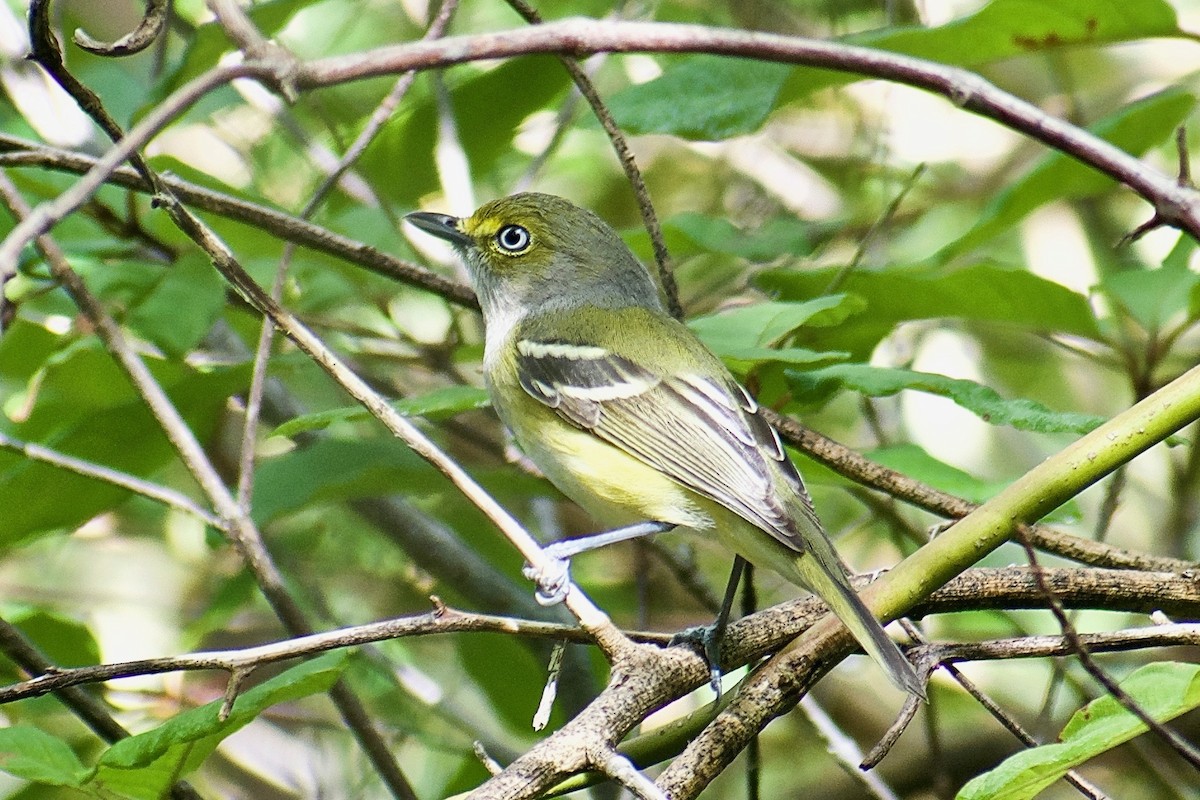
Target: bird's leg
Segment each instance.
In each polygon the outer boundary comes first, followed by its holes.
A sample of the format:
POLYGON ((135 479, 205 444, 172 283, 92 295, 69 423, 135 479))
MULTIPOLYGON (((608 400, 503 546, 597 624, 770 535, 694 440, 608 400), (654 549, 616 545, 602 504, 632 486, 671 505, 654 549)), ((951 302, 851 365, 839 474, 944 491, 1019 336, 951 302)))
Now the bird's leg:
POLYGON ((523 571, 526 578, 534 581, 537 587, 536 598, 539 604, 547 606, 557 604, 565 599, 569 583, 569 560, 575 555, 615 543, 673 530, 677 525, 656 521, 647 521, 600 533, 559 541, 546 546, 543 550, 550 560, 546 569, 538 570, 527 564, 523 571))
POLYGON ((738 586, 747 565, 747 561, 738 555, 735 559, 727 584, 722 603, 715 621, 711 625, 688 629, 673 637, 672 644, 695 643, 701 647, 710 668, 710 683, 719 701, 721 694, 720 645, 727 628, 738 586))

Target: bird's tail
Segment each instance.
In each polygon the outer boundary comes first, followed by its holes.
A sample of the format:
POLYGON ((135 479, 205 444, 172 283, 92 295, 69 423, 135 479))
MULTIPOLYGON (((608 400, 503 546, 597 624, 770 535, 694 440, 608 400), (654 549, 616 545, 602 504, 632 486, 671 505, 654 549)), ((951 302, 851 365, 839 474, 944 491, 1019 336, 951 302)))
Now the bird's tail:
POLYGON ((892 682, 899 688, 925 699, 924 684, 911 664, 849 584, 844 569, 831 544, 823 532, 818 530, 815 534, 805 537, 806 553, 798 556, 796 565, 805 584, 823 600, 846 626, 868 655, 884 668, 892 682))

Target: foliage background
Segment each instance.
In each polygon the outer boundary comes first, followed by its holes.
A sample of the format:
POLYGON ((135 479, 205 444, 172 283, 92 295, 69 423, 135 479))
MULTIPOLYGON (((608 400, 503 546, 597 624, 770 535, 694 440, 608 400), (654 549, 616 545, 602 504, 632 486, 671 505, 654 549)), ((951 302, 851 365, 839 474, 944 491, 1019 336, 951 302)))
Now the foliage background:
MULTIPOLYGON (((1068 442, 1094 418, 1114 415, 1196 362, 1199 302, 1192 241, 1167 228, 1117 247, 1150 213, 1130 192, 1009 130, 915 89, 830 72, 706 56, 596 56, 586 66, 630 141, 667 237, 684 306, 701 333, 770 405, 886 464, 953 493, 981 501, 1068 442)), ((272 433, 294 415, 345 408, 348 399, 287 341, 275 341, 251 507, 294 594, 321 629, 426 611, 431 593, 462 609, 533 616, 518 556, 448 483, 371 421, 340 414, 319 432, 272 433), (413 544, 409 528, 442 533, 479 561, 413 544)), ((967 67, 1054 115, 1101 132, 1166 173, 1175 171, 1174 129, 1194 116, 1197 6, 1190 2, 848 2, 610 3, 563 0, 541 9, 547 18, 606 15, 773 31, 875 46, 967 67)), ((0 451, 0 598, 4 615, 65 666, 260 643, 284 636, 235 552, 200 521, 119 489, 0 451)), ((563 195, 609 219, 648 263, 653 255, 633 195, 607 140, 553 57, 536 56, 420 74, 398 110, 313 219, 371 247, 462 277, 448 252, 397 223, 416 208, 466 213, 481 201, 526 187, 563 195)), ((133 338, 229 482, 233 481, 258 320, 148 197, 109 187, 53 231, 74 266, 133 338)), ((505 459, 503 434, 474 392, 443 389, 479 386, 480 325, 473 311, 303 247, 292 255, 282 301, 388 396, 439 400, 424 428, 532 529, 551 538, 590 530, 588 519, 505 459)), ((344 669, 379 721, 420 798, 465 791, 487 777, 470 747, 478 739, 503 763, 536 740, 529 723, 545 678, 545 651, 493 633, 393 640, 350 657, 344 669)), ((200 496, 143 405, 31 249, 5 292, 16 311, 0 340, 0 431, 200 496)), ((296 214, 393 84, 389 76, 304 94, 291 106, 247 81, 213 93, 162 132, 146 150, 153 168, 296 214)), ((272 704, 217 747, 192 779, 207 797, 381 796, 377 778, 321 695, 272 704)), ((1055 514, 1062 529, 1160 555, 1195 559, 1200 455, 1192 442, 1155 450, 1055 514)), ((622 626, 671 631, 708 620, 711 611, 668 564, 694 564, 710 594, 720 589, 730 559, 712 544, 671 536, 653 548, 625 545, 577 560, 574 577, 622 626)), ((878 771, 901 797, 943 797, 1017 748, 1016 741, 949 681, 936 680, 930 706, 878 771)), ((165 46, 123 59, 98 58, 66 44, 69 67, 123 125, 236 50, 199 0, 179 0, 165 46)), ((255 3, 253 21, 302 59, 420 38, 428 12, 419 1, 255 3)), ((801 468, 845 559, 860 570, 886 566, 912 550, 935 518, 861 489, 802 457, 801 468)), ((105 138, 22 57, 25 7, 11 0, 0 11, 2 132, 96 155, 105 138)), ((1075 708, 1101 693, 1071 659, 967 665, 965 671, 1045 740, 1052 740, 1075 708)), ((810 714, 792 713, 763 735, 762 795, 860 796, 863 789, 827 752, 810 714)), ((864 659, 850 659, 813 693, 839 730, 868 748, 890 722, 900 699, 864 659)), ((1118 797, 1194 797, 1200 780, 1145 736, 1085 766, 1084 774, 1118 797)), ((128 728, 142 732, 223 694, 224 674, 191 673, 123 680, 102 693, 128 728)), ((971 612, 925 620, 927 636, 956 641, 1059 629, 1043 612, 971 612)), ((51 697, 4 706, 5 724, 34 724, 90 765, 104 747, 51 697)), ((113 40, 137 24, 135 3, 96 0, 55 5, 56 28, 113 40)), ((271 284, 284 244, 254 226, 204 215, 263 286, 271 284)), ((521 27, 504 3, 470 0, 455 12, 453 34, 521 27)), ((603 683, 604 662, 583 650, 552 725, 603 683)), ((47 168, 7 170, 30 202, 55 197, 73 178, 47 168)), ((76 796, 71 791, 0 775, 4 797, 76 796)), ((1076 617, 1080 629, 1108 630, 1146 622, 1098 609, 1076 617)), ((744 796, 741 762, 714 783, 706 797, 744 796)), ((1103 659, 1117 676, 1165 655, 1155 651, 1103 659)), ((760 605, 794 595, 780 578, 758 575, 760 605)), ((1025 561, 1011 545, 987 557, 991 566, 1025 561)), ((315 668, 298 693, 319 692, 329 679, 315 668)), ((1071 796, 1060 782, 1045 797, 1071 796)))

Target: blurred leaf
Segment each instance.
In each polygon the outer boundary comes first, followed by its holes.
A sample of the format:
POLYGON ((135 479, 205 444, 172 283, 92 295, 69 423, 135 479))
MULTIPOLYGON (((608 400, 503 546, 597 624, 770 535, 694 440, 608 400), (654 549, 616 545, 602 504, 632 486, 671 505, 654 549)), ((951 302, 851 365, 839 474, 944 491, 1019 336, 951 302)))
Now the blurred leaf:
POLYGON ((943 491, 976 503, 982 503, 991 498, 997 491, 1005 486, 1008 482, 985 481, 935 458, 917 444, 905 443, 875 449, 864 453, 865 457, 943 491))
POLYGON ((356 441, 324 439, 263 461, 257 472, 253 516, 260 525, 314 503, 396 493, 425 493, 442 485, 432 467, 394 437, 356 441))
POLYGON ((809 254, 812 249, 810 238, 812 224, 793 217, 777 217, 767 220, 755 230, 741 230, 723 218, 685 212, 663 222, 664 229, 678 231, 703 250, 738 256, 754 263, 770 262, 783 256, 796 257, 809 254))
POLYGON ((1161 0, 1139 0, 1134 4, 1117 0, 994 0, 973 14, 929 30, 912 29, 857 35, 851 38, 858 43, 960 65, 979 64, 1017 55, 1073 46, 1107 44, 1145 37, 1182 35, 1174 8, 1161 0))
POLYGON ((161 271, 158 279, 149 292, 133 309, 128 319, 129 325, 141 335, 161 348, 169 357, 180 358, 190 351, 208 332, 221 313, 225 302, 224 283, 206 257, 194 253, 180 258, 168 268, 161 271))
MULTIPOLYGON (((1067 771, 1145 732, 1147 727, 1110 695, 1104 695, 1076 712, 1064 728, 1057 742, 1022 751, 1006 759, 1000 766, 971 780, 956 796, 960 800, 1029 800, 1061 777, 1067 771)), ((1200 665, 1177 663, 1155 663, 1140 668, 1120 683, 1121 688, 1153 719, 1164 722, 1200 706, 1200 665)))
MULTIPOLYGON (((1011 227, 1039 207, 1053 200, 1074 199, 1095 195, 1117 185, 1114 179, 1058 151, 1051 151, 1025 177, 1005 188, 984 210, 978 222, 961 238, 942 249, 936 257, 944 261, 966 252, 1011 227)), ((1166 140, 1195 107, 1196 97, 1183 89, 1172 88, 1139 100, 1089 128, 1092 133, 1133 155, 1140 156, 1150 148, 1166 140)))
MULTIPOLYGON (((513 731, 532 731, 531 723, 540 699, 539 684, 545 680, 545 662, 537 660, 529 647, 508 637, 489 635, 472 635, 459 638, 457 646, 464 667, 486 694, 496 716, 513 731)), ((560 707, 554 717, 561 723, 562 712, 560 707)), ((542 658, 548 658, 549 648, 545 648, 542 658)))
MULTIPOLYGON (((994 0, 975 13, 934 28, 887 29, 851 35, 841 40, 846 43, 914 56, 954 66, 973 67, 1020 55, 1076 46, 1094 46, 1158 36, 1182 36, 1173 6, 1163 0, 1140 0, 1135 4, 1117 0, 994 0)), ((826 70, 801 68, 794 71, 784 91, 784 99, 791 99, 820 89, 864 79, 858 76, 826 70)))
MULTIPOLYGON (((50 610, 27 606, 4 606, 3 618, 15 627, 54 664, 61 667, 89 666, 101 663, 100 649, 88 626, 81 622, 50 610)), ((0 675, 11 681, 23 679, 14 665, 6 660, 0 668, 0 675)))
MULTIPOLYGON (((814 332, 801 330, 795 344, 820 343, 825 349, 849 350, 858 360, 867 360, 875 346, 902 321, 922 319, 953 318, 1011 324, 1033 331, 1066 333, 1096 340, 1102 340, 1088 299, 1056 283, 1023 270, 1006 268, 986 262, 958 268, 936 267, 891 268, 879 271, 855 270, 848 275, 841 289, 866 301, 865 311, 847 318, 844 323, 814 332)), ((762 288, 784 301, 804 301, 821 296, 832 279, 842 271, 839 267, 816 270, 775 270, 761 273, 757 279, 762 288)))
POLYGON ((1105 275, 1098 288, 1124 309, 1148 331, 1159 332, 1175 315, 1186 312, 1189 320, 1197 317, 1191 301, 1200 287, 1200 276, 1188 268, 1189 258, 1196 248, 1196 243, 1189 235, 1181 235, 1172 251, 1157 270, 1132 269, 1105 275))
POLYGON ((260 713, 271 706, 327 691, 339 678, 347 656, 344 651, 329 653, 299 665, 240 695, 234 704, 228 719, 223 722, 217 717, 222 701, 216 701, 177 715, 158 727, 115 743, 101 757, 87 787, 100 792, 119 792, 133 798, 156 800, 164 795, 172 784, 196 769, 226 737, 253 721, 260 713))
MULTIPOLYGON (((570 82, 560 64, 552 56, 532 56, 511 60, 483 73, 460 69, 445 74, 457 125, 457 132, 474 175, 481 176, 490 171, 502 155, 513 150, 513 134, 524 120, 566 89, 570 82)), ((434 155, 435 137, 438 126, 436 105, 432 95, 414 92, 358 160, 358 167, 369 175, 380 176, 373 186, 401 205, 413 207, 424 194, 439 189, 434 155), (403 154, 403 179, 396 179, 397 154, 403 154)))
POLYGON ((1007 425, 1017 429, 1042 433, 1088 433, 1106 420, 1102 417, 1074 412, 1055 412, 1034 401, 1025 399, 1005 400, 990 388, 972 381, 905 369, 876 367, 866 364, 838 364, 806 371, 788 371, 789 382, 800 402, 811 402, 837 389, 850 389, 871 397, 891 396, 903 390, 911 389, 946 397, 990 423, 996 425, 1007 425))
MULTIPOLYGON (((0 429, 21 440, 35 442, 73 456, 142 477, 150 477, 174 458, 174 451, 162 429, 97 340, 87 340, 61 350, 32 382, 33 407, 28 419, 17 425, 0 416, 0 429)), ((129 497, 128 491, 101 480, 90 478, 8 452, 0 452, 0 508, 5 509, 0 535, 0 547, 9 546, 29 534, 56 528, 73 528, 129 497)), ((246 365, 199 372, 181 363, 147 360, 147 364, 198 438, 204 441, 213 430, 230 396, 245 386, 249 371, 246 365)))
POLYGON ((35 783, 60 786, 80 787, 90 772, 79 760, 69 746, 62 740, 27 724, 12 727, 0 728, 0 770, 15 776, 35 783))
MULTIPOLYGON (((491 403, 486 389, 470 386, 451 386, 435 390, 421 396, 401 399, 390 404, 401 415, 408 417, 424 417, 435 419, 447 417, 470 410, 485 408, 491 403)), ((289 437, 302 432, 322 429, 334 424, 348 422, 360 422, 371 418, 371 413, 361 406, 349 406, 300 416, 279 425, 271 435, 289 437)))
POLYGON ((774 347, 805 325, 821 326, 835 324, 862 309, 863 304, 859 298, 842 295, 831 295, 804 302, 760 302, 695 318, 688 322, 689 327, 720 357, 745 362, 778 362, 798 364, 810 364, 845 359, 849 354, 840 352, 824 352, 796 347, 774 347))
POLYGON ((694 140, 719 140, 755 132, 767 118, 792 67, 788 65, 702 54, 681 58, 668 64, 659 78, 620 91, 609 99, 609 108, 618 125, 632 134, 667 133, 694 140))
POLYGON ((843 294, 820 297, 802 302, 760 302, 725 310, 695 318, 688 322, 689 327, 713 349, 768 346, 779 342, 802 326, 819 317, 823 325, 836 324, 864 308, 861 301, 843 294))

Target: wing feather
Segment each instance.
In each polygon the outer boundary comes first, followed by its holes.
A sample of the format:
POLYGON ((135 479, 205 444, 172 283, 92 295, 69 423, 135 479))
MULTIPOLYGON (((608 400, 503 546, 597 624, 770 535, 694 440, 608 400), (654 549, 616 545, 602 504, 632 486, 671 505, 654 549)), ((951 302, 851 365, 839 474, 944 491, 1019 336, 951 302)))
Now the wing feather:
POLYGON ((788 509, 796 507, 780 498, 777 478, 797 495, 804 514, 819 526, 800 477, 787 457, 777 433, 761 416, 756 402, 734 381, 721 382, 697 375, 659 376, 626 358, 599 347, 523 339, 518 342, 518 376, 524 391, 569 421, 647 463, 691 489, 728 508, 797 551, 803 550, 802 538, 788 509))

